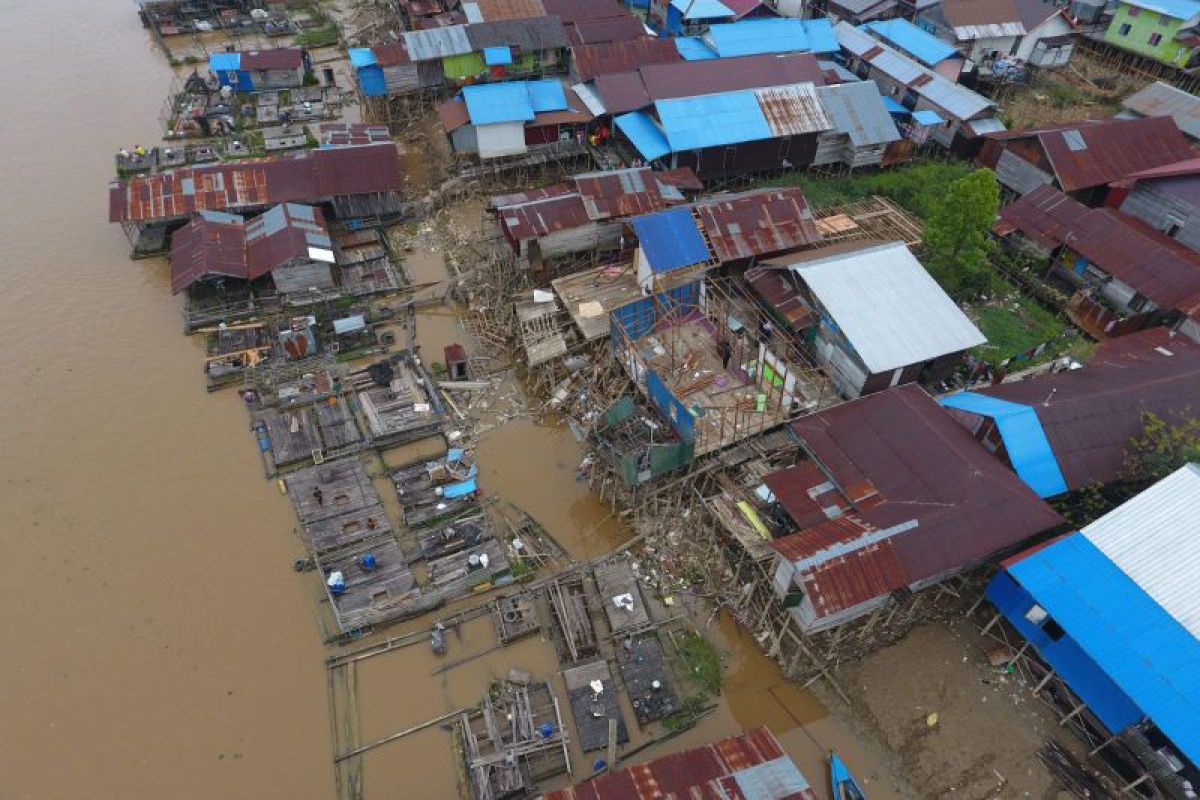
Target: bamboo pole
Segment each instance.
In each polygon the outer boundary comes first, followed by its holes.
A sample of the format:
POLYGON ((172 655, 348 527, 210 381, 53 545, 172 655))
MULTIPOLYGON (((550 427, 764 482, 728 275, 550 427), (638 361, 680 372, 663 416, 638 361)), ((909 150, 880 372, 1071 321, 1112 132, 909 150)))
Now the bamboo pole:
POLYGON ((335 757, 334 762, 338 763, 414 733, 421 731, 446 720, 468 711, 468 709, 458 709, 420 724, 389 735, 366 745, 351 750, 335 757))

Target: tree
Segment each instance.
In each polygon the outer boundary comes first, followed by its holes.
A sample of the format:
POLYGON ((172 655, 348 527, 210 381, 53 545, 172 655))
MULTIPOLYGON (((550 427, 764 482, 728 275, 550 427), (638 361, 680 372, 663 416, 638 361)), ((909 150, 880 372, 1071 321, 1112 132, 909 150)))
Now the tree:
POLYGON ((991 288, 993 275, 988 262, 992 247, 989 232, 996 219, 999 208, 999 188, 994 171, 985 168, 976 170, 950 184, 934 203, 926 224, 924 236, 926 266, 946 291, 957 298, 977 296, 991 288))
POLYGON ((1173 423, 1147 411, 1143 416, 1143 430, 1141 435, 1130 440, 1125 459, 1125 472, 1127 479, 1148 485, 1165 477, 1189 462, 1200 461, 1200 418, 1182 418, 1173 423))

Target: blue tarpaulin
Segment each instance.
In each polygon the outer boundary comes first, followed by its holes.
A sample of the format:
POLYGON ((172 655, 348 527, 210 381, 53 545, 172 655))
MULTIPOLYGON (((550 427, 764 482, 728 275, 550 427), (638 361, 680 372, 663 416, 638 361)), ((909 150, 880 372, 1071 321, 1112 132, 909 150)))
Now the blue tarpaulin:
MULTIPOLYGON (((1200 763, 1200 652, 1200 641, 1084 535, 1076 532, 1009 565, 1007 573, 1025 593, 1046 612, 1066 634, 1054 642, 1042 626, 1031 641, 1048 662, 1062 673, 1073 689, 1114 733, 1146 716, 1194 763, 1200 763), (1069 639, 1096 669, 1084 670, 1087 664, 1065 658, 1058 647, 1069 639), (1044 636, 1038 647, 1037 634, 1044 636)), ((1019 629, 1032 625, 1024 616, 1029 607, 1017 605, 1007 615, 1019 629)), ((993 589, 1004 573, 989 585, 987 596, 1003 598, 1001 589, 993 589)))
POLYGON ((923 109, 913 112, 913 120, 916 124, 923 125, 940 125, 946 121, 933 110, 923 109))
POLYGON ((214 72, 219 72, 236 71, 240 69, 240 53, 231 53, 220 52, 209 55, 209 68, 214 72))
POLYGON ((462 92, 471 122, 475 125, 532 120, 535 115, 528 88, 524 82, 511 82, 474 85, 464 87, 462 92))
POLYGON ((735 16, 734 12, 716 0, 670 0, 671 7, 677 10, 685 20, 712 19, 735 16))
POLYGON ((1035 411, 1032 407, 969 392, 963 392, 938 399, 943 406, 989 417, 995 421, 1010 461, 1018 475, 1041 497, 1046 498, 1065 493, 1068 489, 1057 460, 1035 411))
POLYGON ((890 96, 884 95, 882 97, 885 107, 890 114, 903 115, 911 114, 912 112, 890 96))
POLYGON ((929 67, 933 67, 942 61, 959 54, 954 47, 905 19, 893 19, 868 22, 861 27, 873 32, 877 37, 904 51, 917 60, 929 67))
POLYGON ((615 117, 614 121, 617 127, 630 141, 638 151, 642 157, 648 161, 653 161, 671 152, 670 146, 655 122, 645 111, 638 111, 615 117))
POLYGON ((746 90, 657 101, 655 107, 667 140, 673 152, 705 148, 773 138, 774 134, 765 117, 758 99, 753 91, 746 90))
POLYGON ((672 209, 633 218, 631 223, 644 254, 653 272, 660 273, 707 261, 711 256, 689 209, 672 209))
POLYGON ((509 65, 513 63, 511 48, 504 46, 498 46, 496 47, 485 47, 482 51, 485 65, 509 65))
POLYGON ((473 478, 463 482, 448 485, 443 488, 443 497, 447 499, 456 499, 474 493, 477 489, 477 481, 473 478))
POLYGON ((371 48, 348 48, 348 54, 351 65, 357 69, 377 65, 377 61, 371 48))

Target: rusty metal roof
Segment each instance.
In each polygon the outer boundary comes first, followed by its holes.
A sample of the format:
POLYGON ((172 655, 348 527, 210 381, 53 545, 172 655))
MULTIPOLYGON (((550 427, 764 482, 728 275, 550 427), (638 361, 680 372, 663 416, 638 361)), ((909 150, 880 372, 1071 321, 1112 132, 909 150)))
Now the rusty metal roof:
POLYGON ((882 594, 959 568, 1016 545, 1061 523, 1061 517, 965 430, 916 383, 889 389, 797 420, 791 428, 828 477, 853 503, 853 509, 836 522, 818 523, 816 532, 799 532, 774 543, 799 568, 798 578, 813 596, 814 605, 825 614, 853 606, 882 594), (856 528, 862 533, 850 539, 856 528))
POLYGON ((1049 250, 1064 244, 1101 270, 1119 279, 1164 309, 1178 309, 1190 314, 1193 309, 1183 307, 1200 289, 1200 255, 1138 219, 1109 208, 1088 209, 1052 187, 1043 185, 1002 210, 996 232, 1003 233, 1017 230, 1049 250))
POLYGON ((607 114, 616 115, 644 108, 652 104, 652 100, 646 90, 638 70, 598 75, 594 81, 595 89, 600 98, 607 114))
POLYGON ((396 147, 391 143, 312 150, 293 157, 252 160, 184 168, 111 182, 109 186, 110 222, 144 223, 184 218, 203 210, 228 210, 249 209, 287 201, 315 201, 334 196, 396 191, 400 188, 401 180, 396 147))
POLYGON ((942 0, 940 6, 941 12, 954 31, 957 38, 961 41, 995 37, 1023 35, 1026 31, 1018 11, 1010 0, 942 0))
POLYGON ((815 793, 770 730, 764 726, 750 732, 696 748, 668 755, 637 765, 603 775, 567 788, 543 794, 543 800, 664 800, 668 798, 695 800, 815 800, 815 793))
POLYGON ((783 137, 818 132, 832 129, 834 125, 826 114, 819 100, 813 83, 797 84, 756 89, 754 93, 771 132, 778 137, 783 137))
POLYGON ((380 67, 391 67, 412 64, 403 40, 391 43, 372 47, 371 51, 380 67))
POLYGON ((1162 328, 1153 328, 1103 341, 1087 367, 981 389, 977 393, 1033 407, 1070 490, 1097 482, 1108 483, 1122 475, 1128 441, 1142 431, 1142 415, 1149 411, 1168 421, 1195 416, 1200 400, 1200 344, 1162 328))
POLYGON ((582 197, 590 218, 594 220, 628 216, 648 213, 682 201, 682 196, 676 190, 671 193, 676 196, 670 199, 665 197, 656 174, 649 167, 641 167, 582 174, 573 177, 577 188, 582 197))
POLYGON ((240 69, 248 71, 261 70, 283 70, 300 69, 303 65, 303 50, 299 48, 274 48, 261 50, 241 51, 240 56, 240 69))
POLYGON ((581 21, 602 19, 626 15, 630 13, 616 0, 542 0, 547 14, 557 16, 565 23, 576 24, 581 21))
POLYGON ((710 240, 714 255, 722 262, 765 256, 818 242, 822 239, 803 192, 796 188, 758 190, 715 198, 698 203, 694 207, 700 226, 710 240))
POLYGON ((501 227, 512 240, 521 241, 538 238, 554 232, 583 226, 591 223, 582 198, 576 193, 532 200, 524 203, 505 206, 498 211, 501 227))
POLYGON ((755 267, 746 271, 744 278, 766 305, 784 319, 796 331, 802 330, 812 325, 817 320, 817 316, 795 284, 790 271, 759 267, 755 267))
POLYGON ((680 62, 682 58, 672 39, 643 38, 626 41, 613 41, 581 45, 571 48, 576 72, 580 81, 587 81, 601 75, 631 71, 641 66, 680 62))
POLYGON ((731 58, 648 65, 640 70, 646 92, 652 100, 669 99, 722 92, 806 83, 823 84, 824 74, 812 53, 788 53, 759 55, 731 58))
POLYGON ((526 52, 535 52, 567 47, 568 43, 566 33, 562 23, 557 17, 543 17, 513 19, 509 18, 472 24, 465 26, 466 37, 475 52, 488 47, 503 46, 514 47, 526 52))
POLYGON ((473 0, 479 8, 483 20, 488 21, 525 19, 544 16, 547 12, 541 0, 473 0))
POLYGON ((578 44, 588 44, 639 39, 647 36, 643 23, 637 18, 628 13, 621 16, 595 20, 582 20, 574 23, 574 38, 578 44))
POLYGON ((1045 128, 990 134, 984 137, 1001 141, 1036 139, 1063 190, 1068 193, 1113 182, 1135 173, 1193 158, 1194 154, 1189 144, 1172 119, 1168 117, 1149 117, 1141 119, 1121 120, 1082 121, 1076 125, 1066 124, 1045 128))
POLYGON ((544 199, 572 193, 572 189, 568 184, 560 183, 524 192, 490 197, 488 208, 494 210, 513 205, 520 205, 535 200, 544 199))

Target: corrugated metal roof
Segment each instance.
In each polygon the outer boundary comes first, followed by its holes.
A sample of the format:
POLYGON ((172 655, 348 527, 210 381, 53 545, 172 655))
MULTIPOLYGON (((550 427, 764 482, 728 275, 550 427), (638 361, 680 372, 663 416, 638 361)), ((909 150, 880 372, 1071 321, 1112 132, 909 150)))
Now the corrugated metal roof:
POLYGON ((559 17, 564 23, 575 24, 581 21, 603 19, 621 16, 630 13, 616 0, 542 0, 547 14, 559 17))
POLYGON ((568 42, 566 33, 561 21, 556 17, 538 17, 526 19, 508 19, 471 24, 465 27, 466 36, 473 50, 479 51, 486 47, 510 46, 529 53, 568 47, 568 42))
POLYGON ((1004 442, 1007 455, 1018 475, 1043 498, 1054 497, 1069 491, 1052 449, 1034 409, 1028 406, 970 392, 961 392, 939 398, 939 402, 945 407, 957 409, 988 417, 995 420, 1004 442))
POLYGON ((657 123, 645 111, 637 111, 614 117, 614 124, 631 142, 643 158, 649 161, 653 161, 671 152, 671 147, 657 123))
POLYGON ((895 242, 795 264, 792 268, 805 282, 851 344, 871 373, 881 373, 926 361, 985 343, 986 339, 934 280, 903 243, 895 242))
POLYGON ((732 23, 711 25, 703 37, 704 42, 722 58, 770 53, 783 53, 809 50, 808 39, 804 24, 799 19, 774 18, 746 20, 732 23))
POLYGON ((462 9, 468 23, 480 23, 484 21, 484 17, 478 3, 474 2, 463 2, 462 9))
POLYGON ((391 143, 312 150, 292 157, 250 160, 177 169, 109 183, 110 222, 146 222, 186 217, 204 210, 237 210, 290 201, 314 201, 335 195, 391 192, 400 189, 401 179, 396 148, 391 143))
POLYGON ((862 28, 878 38, 903 51, 928 67, 934 67, 946 59, 959 56, 958 51, 951 45, 904 19, 898 18, 865 23, 862 28))
POLYGON ((542 237, 556 231, 570 229, 587 225, 590 221, 582 199, 578 194, 573 193, 553 197, 533 199, 526 202, 509 204, 500 209, 498 215, 501 226, 509 237, 518 242, 542 237))
POLYGON ((403 32, 402 37, 409 56, 414 61, 422 61, 439 59, 445 56, 461 55, 472 52, 474 48, 468 38, 465 25, 457 25, 432 29, 403 32))
POLYGON ((615 41, 624 41, 642 38, 646 35, 643 23, 636 17, 627 13, 620 16, 595 20, 586 20, 575 23, 575 34, 580 44, 590 44, 615 41))
POLYGON ((585 83, 579 83, 573 85, 571 89, 593 116, 600 116, 606 113, 605 107, 601 98, 592 85, 585 83))
MULTIPOLYGON (((967 126, 976 137, 1007 130, 1004 122, 998 117, 970 121, 967 126)), ((940 124, 943 120, 935 113, 927 110, 914 112, 914 119, 922 124, 940 124)))
POLYGON ((816 321, 816 316, 792 281, 790 273, 786 271, 759 267, 746 270, 745 279, 767 306, 785 320, 794 330, 799 331, 808 327, 816 321))
MULTIPOLYGON (((1007 571, 1088 656, 1190 761, 1200 757, 1200 650, 1200 642, 1122 568, 1107 557, 1084 533, 1062 539, 1013 563, 1007 571)), ((1192 584, 1182 589, 1185 596, 1195 593, 1195 572, 1186 569, 1199 538, 1182 544, 1185 563, 1164 565, 1155 569, 1154 579, 1160 587, 1167 582, 1192 584)), ((1129 523, 1142 531, 1141 548, 1132 549, 1125 554, 1135 562, 1165 543, 1165 538, 1178 530, 1144 527, 1137 520, 1129 523)), ((1161 512, 1139 497, 1112 513, 1120 513, 1132 504, 1135 514, 1156 518, 1161 512)), ((1200 500, 1191 484, 1184 490, 1194 506, 1200 500)), ((1088 702, 1087 685, 1072 684, 1088 702)), ((1129 719, 1105 720, 1119 729, 1129 719)), ((1183 498, 1162 498, 1172 507, 1183 498)), ((1190 527, 1188 522, 1172 519, 1174 523, 1190 527)), ((1102 697, 1096 706, 1103 710, 1102 697)))
POLYGON ((664 196, 658 175, 647 166, 574 175, 573 180, 588 209, 590 219, 604 219, 630 216, 648 213, 682 201, 682 195, 673 187, 669 188, 670 198, 664 196))
POLYGON ((269 49, 245 51, 241 53, 240 70, 293 70, 300 69, 303 65, 303 50, 299 48, 274 48, 269 49))
POLYGON ((1127 502, 1082 529, 1081 533, 1112 561, 1195 638, 1200 639, 1200 546, 1200 464, 1191 464, 1181 468, 1127 502))
POLYGON ((977 393, 1033 407, 1070 489, 1074 490, 1095 482, 1108 483, 1123 476, 1126 449, 1129 441, 1143 431, 1143 413, 1153 413, 1167 421, 1194 414, 1200 391, 1200 344, 1162 328, 1152 328, 1102 342, 1089 364, 1083 368, 977 389, 977 393))
MULTIPOLYGON (((851 511, 774 542, 789 561, 800 566, 805 589, 819 592, 822 612, 831 613, 980 560, 1060 523, 1060 517, 966 431, 917 384, 892 388, 797 420, 791 427, 833 483, 863 497, 851 511)), ((784 488, 767 483, 777 495, 784 488)))
POLYGON ((1001 209, 999 221, 995 229, 998 234, 1003 235, 1017 230, 1042 247, 1048 249, 1056 248, 1065 242, 1075 223, 1091 211, 1088 207, 1067 196, 1052 186, 1042 185, 1001 209))
POLYGON ((689 209, 682 208, 663 211, 633 218, 630 223, 638 238, 639 244, 653 272, 661 273, 709 261, 712 257, 689 209))
POLYGON ((758 89, 754 91, 762 113, 775 137, 784 137, 828 130, 834 127, 818 99, 813 83, 791 85, 758 89))
POLYGON ((764 726, 750 732, 697 748, 659 757, 648 762, 605 774, 567 788, 546 793, 542 800, 661 800, 665 798, 727 798, 739 800, 816 800, 816 795, 798 770, 786 768, 781 762, 790 760, 773 734, 764 726))
POLYGON ((1187 159, 1193 155, 1192 149, 1172 119, 1165 116, 1131 120, 1108 120, 1076 128, 1051 130, 1039 133, 1038 138, 1062 189, 1069 192, 1108 183, 1135 172, 1187 159))
POLYGON ((803 193, 797 188, 758 190, 696 203, 694 211, 718 261, 727 262, 766 256, 818 242, 822 239, 803 193))
POLYGON ((474 0, 484 21, 511 20, 521 20, 545 16, 547 12, 540 0, 474 0))
POLYGON ((717 19, 734 16, 734 12, 717 0, 670 0, 670 5, 682 14, 683 19, 687 20, 710 19, 717 19))
POLYGON ((802 20, 808 41, 808 51, 819 54, 831 54, 836 53, 841 49, 834 31, 831 20, 826 18, 802 20))
POLYGON ((704 60, 719 58, 718 54, 700 37, 675 37, 674 42, 681 56, 687 61, 704 60))
POLYGON ((1200 14, 1200 3, 1195 0, 1123 0, 1126 4, 1164 14, 1175 19, 1188 20, 1200 14))
POLYGON ((823 74, 814 56, 809 53, 788 53, 790 54, 746 56, 733 59, 720 59, 649 65, 642 67, 640 71, 646 93, 654 100, 670 99, 695 95, 699 89, 707 93, 715 93, 809 82, 823 83, 823 74))
POLYGON ((833 128, 848 135, 854 148, 883 144, 899 140, 901 136, 874 81, 863 82, 817 87, 816 92, 833 128))
POLYGON ((672 39, 644 38, 626 41, 619 41, 582 45, 571 48, 575 72, 579 80, 586 81, 601 75, 626 72, 645 65, 680 62, 682 58, 672 39))
POLYGON ((773 138, 774 134, 763 113, 757 95, 751 91, 737 91, 657 101, 655 110, 671 150, 675 152, 773 138))
POLYGON ((355 146, 380 143, 388 143, 392 141, 391 135, 386 125, 377 125, 365 123, 338 123, 321 123, 318 127, 318 133, 319 141, 322 147, 332 147, 355 146))
POLYGON ((529 121, 534 119, 535 113, 529 89, 524 82, 507 82, 503 83, 481 84, 465 86, 461 92, 472 124, 477 125, 517 121, 529 121))
POLYGON ((1157 80, 1122 101, 1122 106, 1144 117, 1170 116, 1184 133, 1194 138, 1200 138, 1200 98, 1157 80))
POLYGON ((607 113, 616 114, 639 110, 652 104, 652 100, 647 93, 639 71, 624 72, 598 75, 593 82, 596 91, 604 105, 607 113))
POLYGON ((1022 35, 1026 33, 1017 10, 1009 0, 942 0, 939 7, 942 15, 950 26, 955 29, 955 35, 961 42, 982 38, 1000 37, 1022 35))

